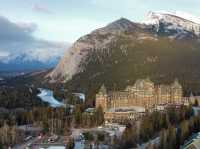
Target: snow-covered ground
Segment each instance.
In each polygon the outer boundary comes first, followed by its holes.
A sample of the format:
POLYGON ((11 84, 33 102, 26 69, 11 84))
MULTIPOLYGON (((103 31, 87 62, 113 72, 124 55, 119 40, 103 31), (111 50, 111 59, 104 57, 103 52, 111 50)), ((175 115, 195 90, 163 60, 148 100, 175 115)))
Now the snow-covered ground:
MULTIPOLYGON (((150 18, 151 18, 152 15, 156 16, 155 15, 160 19, 162 19, 166 16, 164 15, 169 15, 176 16, 180 18, 182 18, 189 21, 193 22, 197 24, 200 24, 200 17, 195 16, 185 12, 177 11, 173 12, 167 11, 157 11, 151 12, 151 11, 149 12, 147 17, 150 18)), ((147 24, 157 24, 157 19, 152 19, 148 20, 145 20, 144 23, 147 24)))
POLYGON ((64 103, 60 102, 56 99, 55 99, 53 95, 53 91, 46 89, 39 88, 40 92, 37 96, 43 101, 49 103, 50 106, 54 108, 59 107, 66 107, 66 105, 64 103))
POLYGON ((191 21, 195 23, 200 24, 200 17, 198 17, 188 13, 180 11, 170 12, 172 11, 160 11, 156 12, 164 15, 165 14, 173 15, 184 19, 187 20, 191 21))

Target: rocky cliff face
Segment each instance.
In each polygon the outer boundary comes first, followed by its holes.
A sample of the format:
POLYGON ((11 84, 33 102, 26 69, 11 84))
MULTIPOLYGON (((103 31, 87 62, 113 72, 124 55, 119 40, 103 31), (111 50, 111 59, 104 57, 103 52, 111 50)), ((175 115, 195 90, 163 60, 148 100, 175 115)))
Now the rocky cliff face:
POLYGON ((84 61, 88 54, 92 52, 95 49, 105 49, 111 43, 115 41, 118 37, 123 35, 124 36, 138 40, 145 38, 151 38, 149 29, 147 29, 145 25, 134 23, 124 18, 122 18, 110 24, 109 23, 106 27, 93 31, 92 33, 82 37, 74 43, 72 47, 66 51, 65 55, 64 56, 56 67, 51 73, 46 76, 50 77, 51 81, 62 80, 67 80, 71 79, 73 75, 77 73, 82 71, 84 69, 79 65, 84 61))
POLYGON ((46 76, 52 81, 66 81, 72 79, 73 76, 85 70, 82 64, 88 60, 88 56, 96 50, 100 51, 103 49, 108 49, 111 45, 116 44, 121 39, 125 40, 129 40, 131 44, 141 42, 144 40, 158 40, 162 36, 181 40, 188 39, 198 39, 200 35, 200 26, 198 23, 198 19, 187 20, 186 17, 181 17, 180 15, 159 13, 155 13, 151 12, 148 16, 148 21, 144 23, 135 23, 124 18, 122 18, 110 24, 103 28, 98 29, 94 31, 89 34, 82 37, 74 43, 72 47, 68 50, 66 52, 64 56, 54 70, 46 76))

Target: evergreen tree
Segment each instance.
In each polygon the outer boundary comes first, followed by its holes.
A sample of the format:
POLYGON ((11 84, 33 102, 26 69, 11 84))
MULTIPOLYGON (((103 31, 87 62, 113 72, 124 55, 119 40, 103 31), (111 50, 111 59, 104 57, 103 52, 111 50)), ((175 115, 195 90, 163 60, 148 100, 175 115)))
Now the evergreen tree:
POLYGON ((140 127, 140 139, 145 142, 149 140, 152 136, 154 132, 153 131, 153 125, 151 119, 150 120, 148 116, 146 117, 144 117, 141 122, 140 127))
POLYGON ((188 121, 183 121, 182 123, 181 121, 180 128, 180 143, 183 144, 184 144, 184 141, 188 138, 190 134, 189 133, 189 125, 188 121))
POLYGON ((0 142, 0 149, 3 149, 3 146, 0 142))
POLYGON ((160 134, 160 144, 159 148, 162 149, 168 149, 167 146, 168 146, 167 143, 167 134, 166 130, 162 130, 160 134))
POLYGON ((127 126, 124 132, 123 131, 122 140, 123 148, 126 148, 124 149, 134 147, 136 146, 137 139, 137 135, 135 130, 137 129, 133 129, 131 125, 127 125, 127 126))
POLYGON ((66 147, 66 149, 74 149, 75 143, 74 145, 74 140, 72 139, 70 139, 66 147))
POLYGON ((82 116, 80 104, 79 106, 78 104, 75 108, 74 117, 74 121, 76 126, 80 126, 80 125, 82 121, 82 116))
POLYGON ((176 138, 177 140, 176 135, 176 128, 174 126, 170 126, 168 130, 166 131, 168 131, 167 135, 168 133, 167 140, 168 148, 172 149, 176 149, 176 138))
POLYGON ((195 105, 196 107, 199 106, 199 103, 197 99, 195 99, 194 107, 195 105))
POLYGON ((96 111, 96 115, 95 116, 97 120, 97 122, 96 120, 97 125, 101 125, 104 121, 104 115, 103 110, 101 106, 99 106, 96 111))

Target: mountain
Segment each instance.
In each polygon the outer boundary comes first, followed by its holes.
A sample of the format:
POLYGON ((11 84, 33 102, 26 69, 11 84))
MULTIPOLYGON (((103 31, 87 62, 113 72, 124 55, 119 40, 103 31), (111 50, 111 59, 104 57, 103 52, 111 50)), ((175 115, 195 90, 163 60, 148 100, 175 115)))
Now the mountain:
POLYGON ((196 17, 186 13, 176 11, 175 13, 162 11, 160 12, 149 12, 147 16, 148 19, 145 22, 145 23, 153 26, 155 30, 159 33, 169 34, 173 32, 174 32, 174 35, 170 37, 173 38, 183 38, 183 36, 189 36, 191 39, 191 36, 195 36, 200 37, 200 18, 196 17))
MULTIPOLYGON (((179 24, 181 26, 186 27, 190 27, 187 29, 193 28, 191 27, 197 26, 197 28, 199 28, 200 20, 200 18, 187 13, 178 11, 174 12, 162 11, 154 12, 150 11, 147 16, 148 20, 144 21, 146 22, 150 22, 148 23, 153 24, 160 22, 158 21, 163 21, 170 22, 174 24, 179 24), (181 22, 178 22, 179 21, 181 22), (192 26, 189 26, 190 25, 192 26)), ((199 35, 199 30, 198 33, 199 35)))
POLYGON ((0 72, 3 72, 8 71, 6 72, 13 71, 11 72, 20 71, 29 71, 40 70, 44 69, 51 68, 55 67, 56 65, 59 61, 60 57, 54 57, 56 58, 49 60, 51 61, 44 61, 44 62, 37 59, 34 59, 30 60, 26 59, 26 55, 22 55, 20 56, 19 56, 6 62, 1 62, 0 60, 0 72))
POLYGON ((35 71, 39 70, 52 68, 56 66, 64 52, 69 46, 71 44, 67 43, 53 43, 53 42, 50 44, 46 44, 49 46, 47 47, 43 45, 41 47, 34 49, 20 50, 16 50, 8 51, 7 53, 0 51, 0 72, 8 72, 35 71))
POLYGON ((153 38, 155 37, 151 35, 151 32, 146 25, 135 23, 128 20, 124 18, 122 18, 110 24, 109 23, 106 27, 93 31, 92 33, 82 37, 75 42, 72 46, 72 47, 68 49, 64 56, 56 67, 48 76, 49 77, 54 81, 55 80, 67 80, 71 79, 73 75, 84 70, 80 66, 80 65, 93 50, 94 49, 103 49, 107 47, 119 37, 123 35, 132 38, 136 40, 139 40, 145 38, 153 38))
POLYGON ((153 81, 157 83, 172 83, 176 77, 180 81, 186 91, 192 90, 198 92, 200 85, 200 81, 198 77, 200 74, 200 63, 199 59, 200 55, 200 46, 198 30, 190 29, 195 27, 198 28, 199 26, 198 22, 194 22, 176 14, 162 14, 154 12, 148 15, 148 21, 144 23, 136 23, 124 18, 115 21, 102 28, 96 30, 82 37, 73 44, 72 46, 65 54, 54 70, 49 73, 46 77, 52 82, 65 81, 68 88, 72 90, 79 90, 86 93, 92 99, 94 98, 94 94, 103 83, 107 86, 108 89, 121 89, 132 84, 139 78, 144 78, 148 77, 153 81))
POLYGON ((116 40, 120 36, 124 36, 135 39, 136 41, 140 41, 144 39, 156 39, 162 36, 166 36, 170 38, 181 39, 188 39, 186 38, 192 39, 200 37, 200 24, 200 19, 190 18, 192 20, 186 19, 186 15, 182 17, 177 13, 171 13, 165 12, 167 13, 161 12, 158 13, 154 12, 150 12, 148 15, 148 20, 143 24, 135 23, 124 18, 122 18, 110 24, 103 28, 95 30, 92 33, 82 37, 66 52, 64 56, 56 67, 49 75, 50 78, 54 80, 61 80, 65 79, 66 80, 71 79, 73 75, 77 73, 82 71, 82 68, 78 66, 83 62, 89 53, 92 52, 92 49, 101 49, 106 48, 110 44, 116 40))

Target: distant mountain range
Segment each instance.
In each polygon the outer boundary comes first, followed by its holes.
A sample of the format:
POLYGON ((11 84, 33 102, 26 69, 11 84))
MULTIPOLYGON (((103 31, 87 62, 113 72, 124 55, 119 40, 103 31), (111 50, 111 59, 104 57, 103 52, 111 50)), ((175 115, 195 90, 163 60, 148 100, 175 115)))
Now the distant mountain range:
POLYGON ((55 67, 58 62, 59 62, 60 58, 61 57, 56 57, 53 59, 51 59, 48 61, 43 62, 35 59, 31 60, 24 60, 24 58, 25 57, 21 56, 4 63, 5 62, 0 62, 0 72, 9 71, 7 72, 12 71, 30 71, 46 69, 55 67))
POLYGON ((29 52, 23 53, 23 51, 21 51, 13 53, 13 55, 6 55, 3 57, 1 57, 1 52, 0 55, 0 72, 11 72, 34 71, 45 69, 47 69, 55 67, 58 62, 63 55, 64 51, 68 48, 70 44, 63 44, 59 46, 52 45, 51 50, 45 49, 38 49, 40 50, 35 49, 38 51, 33 50, 29 52))
POLYGON ((54 67, 53 66, 58 62, 58 59, 63 55, 65 50, 67 50, 67 49, 70 44, 70 43, 63 41, 52 41, 44 39, 39 38, 33 34, 38 30, 38 29, 37 25, 33 23, 22 23, 11 21, 10 19, 3 16, 0 16, 0 30, 1 28, 0 35, 0 73, 3 71, 20 71, 35 70, 54 67))

